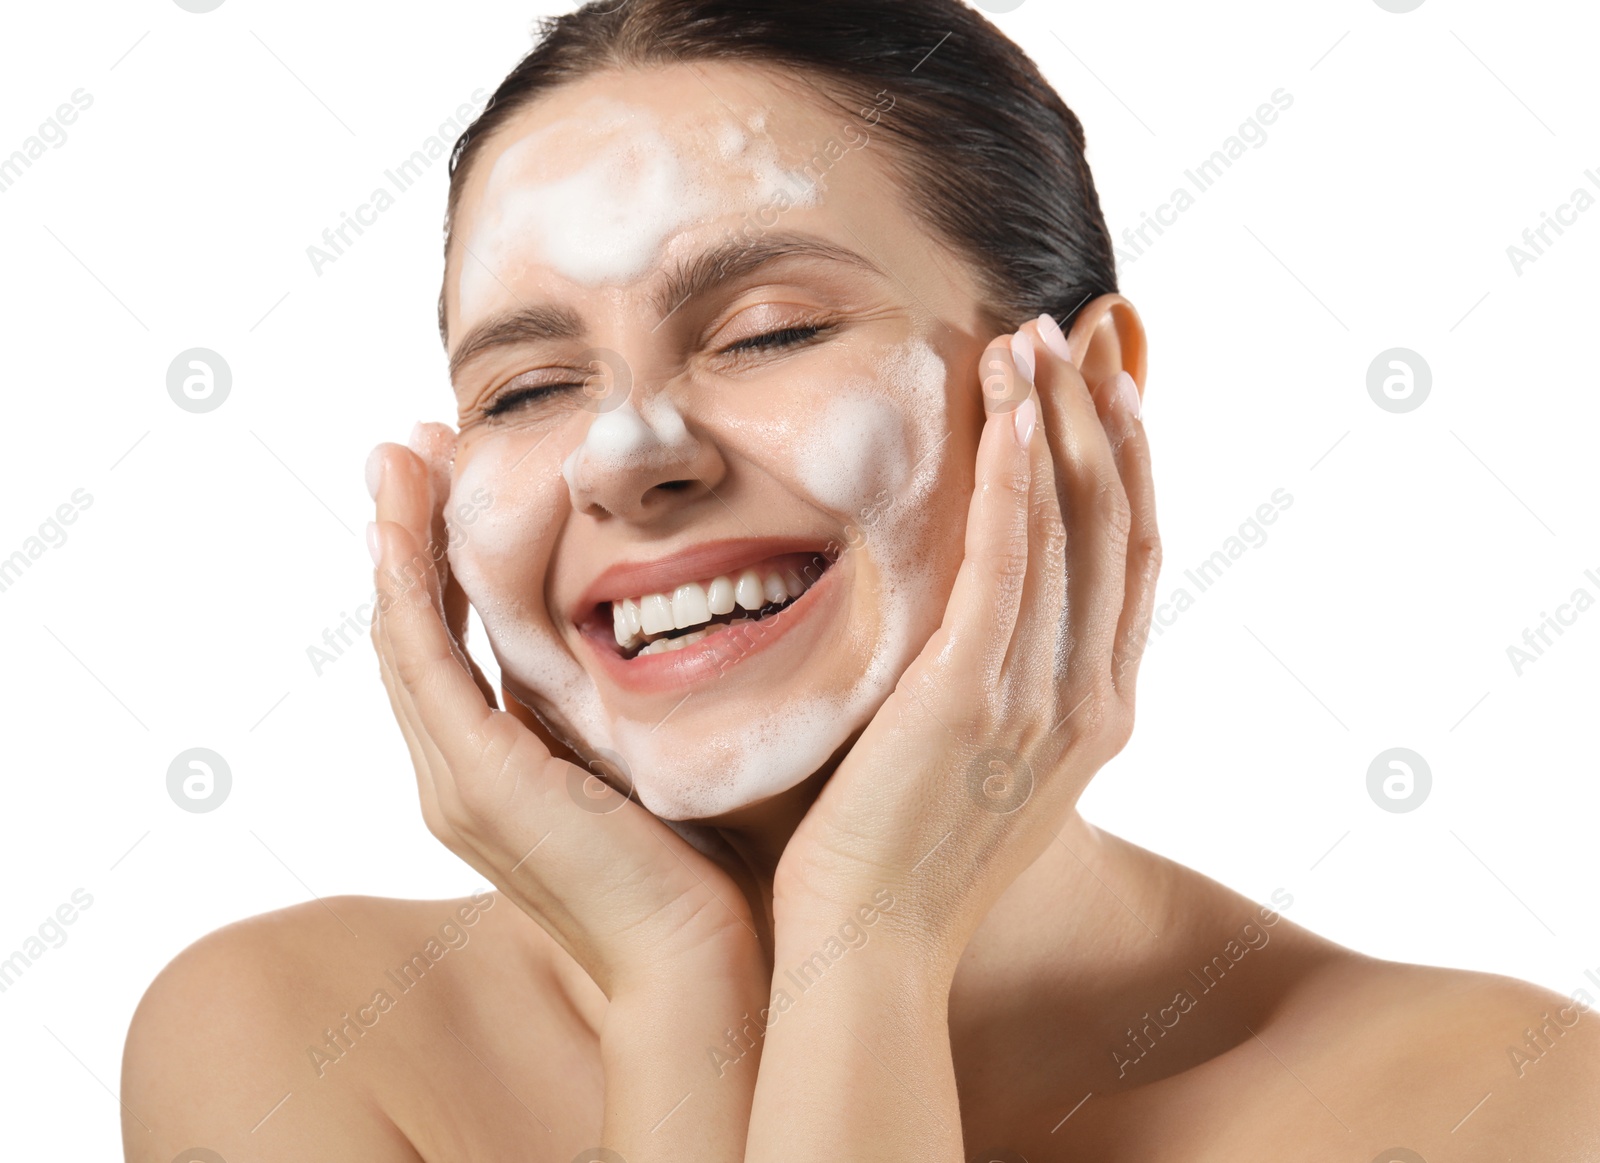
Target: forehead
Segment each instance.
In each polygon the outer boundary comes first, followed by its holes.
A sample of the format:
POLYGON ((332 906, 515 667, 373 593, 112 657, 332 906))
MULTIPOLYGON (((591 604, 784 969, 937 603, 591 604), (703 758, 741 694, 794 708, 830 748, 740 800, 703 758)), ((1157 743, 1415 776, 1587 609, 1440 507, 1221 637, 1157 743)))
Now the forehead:
POLYGON ((564 282, 574 289, 633 284, 649 275, 672 252, 758 218, 764 226, 779 207, 790 223, 814 227, 849 204, 855 213, 891 211, 876 150, 863 148, 875 140, 873 111, 838 106, 801 78, 766 67, 722 62, 699 62, 648 69, 609 70, 544 94, 494 132, 464 178, 456 208, 444 290, 450 334, 517 295, 517 281, 564 282))

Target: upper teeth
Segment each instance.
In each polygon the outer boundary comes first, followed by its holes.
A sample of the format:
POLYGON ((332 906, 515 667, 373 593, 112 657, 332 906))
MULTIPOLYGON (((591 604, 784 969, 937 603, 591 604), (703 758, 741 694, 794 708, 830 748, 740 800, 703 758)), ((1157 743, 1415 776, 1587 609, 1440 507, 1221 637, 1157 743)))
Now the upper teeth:
POLYGON ((616 643, 624 649, 634 646, 645 636, 696 626, 715 616, 731 613, 736 606, 752 611, 799 596, 808 586, 794 569, 768 570, 764 577, 753 568, 747 568, 735 577, 723 575, 704 583, 690 582, 678 586, 670 592, 659 592, 611 602, 616 643))

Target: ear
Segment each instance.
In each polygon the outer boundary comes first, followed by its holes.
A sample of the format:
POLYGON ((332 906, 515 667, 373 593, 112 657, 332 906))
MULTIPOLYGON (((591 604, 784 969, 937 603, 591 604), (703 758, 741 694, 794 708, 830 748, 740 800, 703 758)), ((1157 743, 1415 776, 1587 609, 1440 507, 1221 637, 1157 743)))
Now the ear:
POLYGON ((1124 370, 1134 379, 1142 399, 1147 371, 1147 346, 1145 329, 1137 312, 1129 300, 1113 292, 1096 298, 1080 311, 1067 338, 1072 360, 1092 391, 1124 370))

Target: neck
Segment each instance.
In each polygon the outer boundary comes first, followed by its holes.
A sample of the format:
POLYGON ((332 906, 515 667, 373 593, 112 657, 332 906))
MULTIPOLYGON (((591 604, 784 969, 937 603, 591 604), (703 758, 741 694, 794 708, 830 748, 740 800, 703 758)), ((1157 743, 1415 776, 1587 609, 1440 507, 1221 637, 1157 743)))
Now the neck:
MULTIPOLYGON (((962 973, 1006 977, 1006 965, 1035 965, 1041 949, 1048 946, 1055 972, 1090 981, 1103 982, 1109 949, 1127 971, 1151 957, 1162 937, 1171 937, 1218 910, 1226 889, 1088 824, 1074 808, 1056 827, 1044 851, 1000 897, 969 944, 962 973)), ((784 794, 693 827, 719 851, 746 894, 756 929, 770 958, 773 948, 773 882, 782 853, 832 773, 832 764, 784 794)))

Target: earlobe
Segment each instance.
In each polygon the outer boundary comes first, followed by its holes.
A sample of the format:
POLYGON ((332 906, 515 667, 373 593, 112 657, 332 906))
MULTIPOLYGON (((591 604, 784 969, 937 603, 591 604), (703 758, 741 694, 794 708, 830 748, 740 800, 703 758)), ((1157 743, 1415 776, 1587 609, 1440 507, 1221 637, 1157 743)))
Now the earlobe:
POLYGON ((1143 394, 1147 368, 1147 341, 1142 321, 1132 303, 1119 293, 1100 295, 1079 312, 1067 340, 1073 362, 1091 388, 1116 376, 1119 371, 1128 371, 1143 394))

